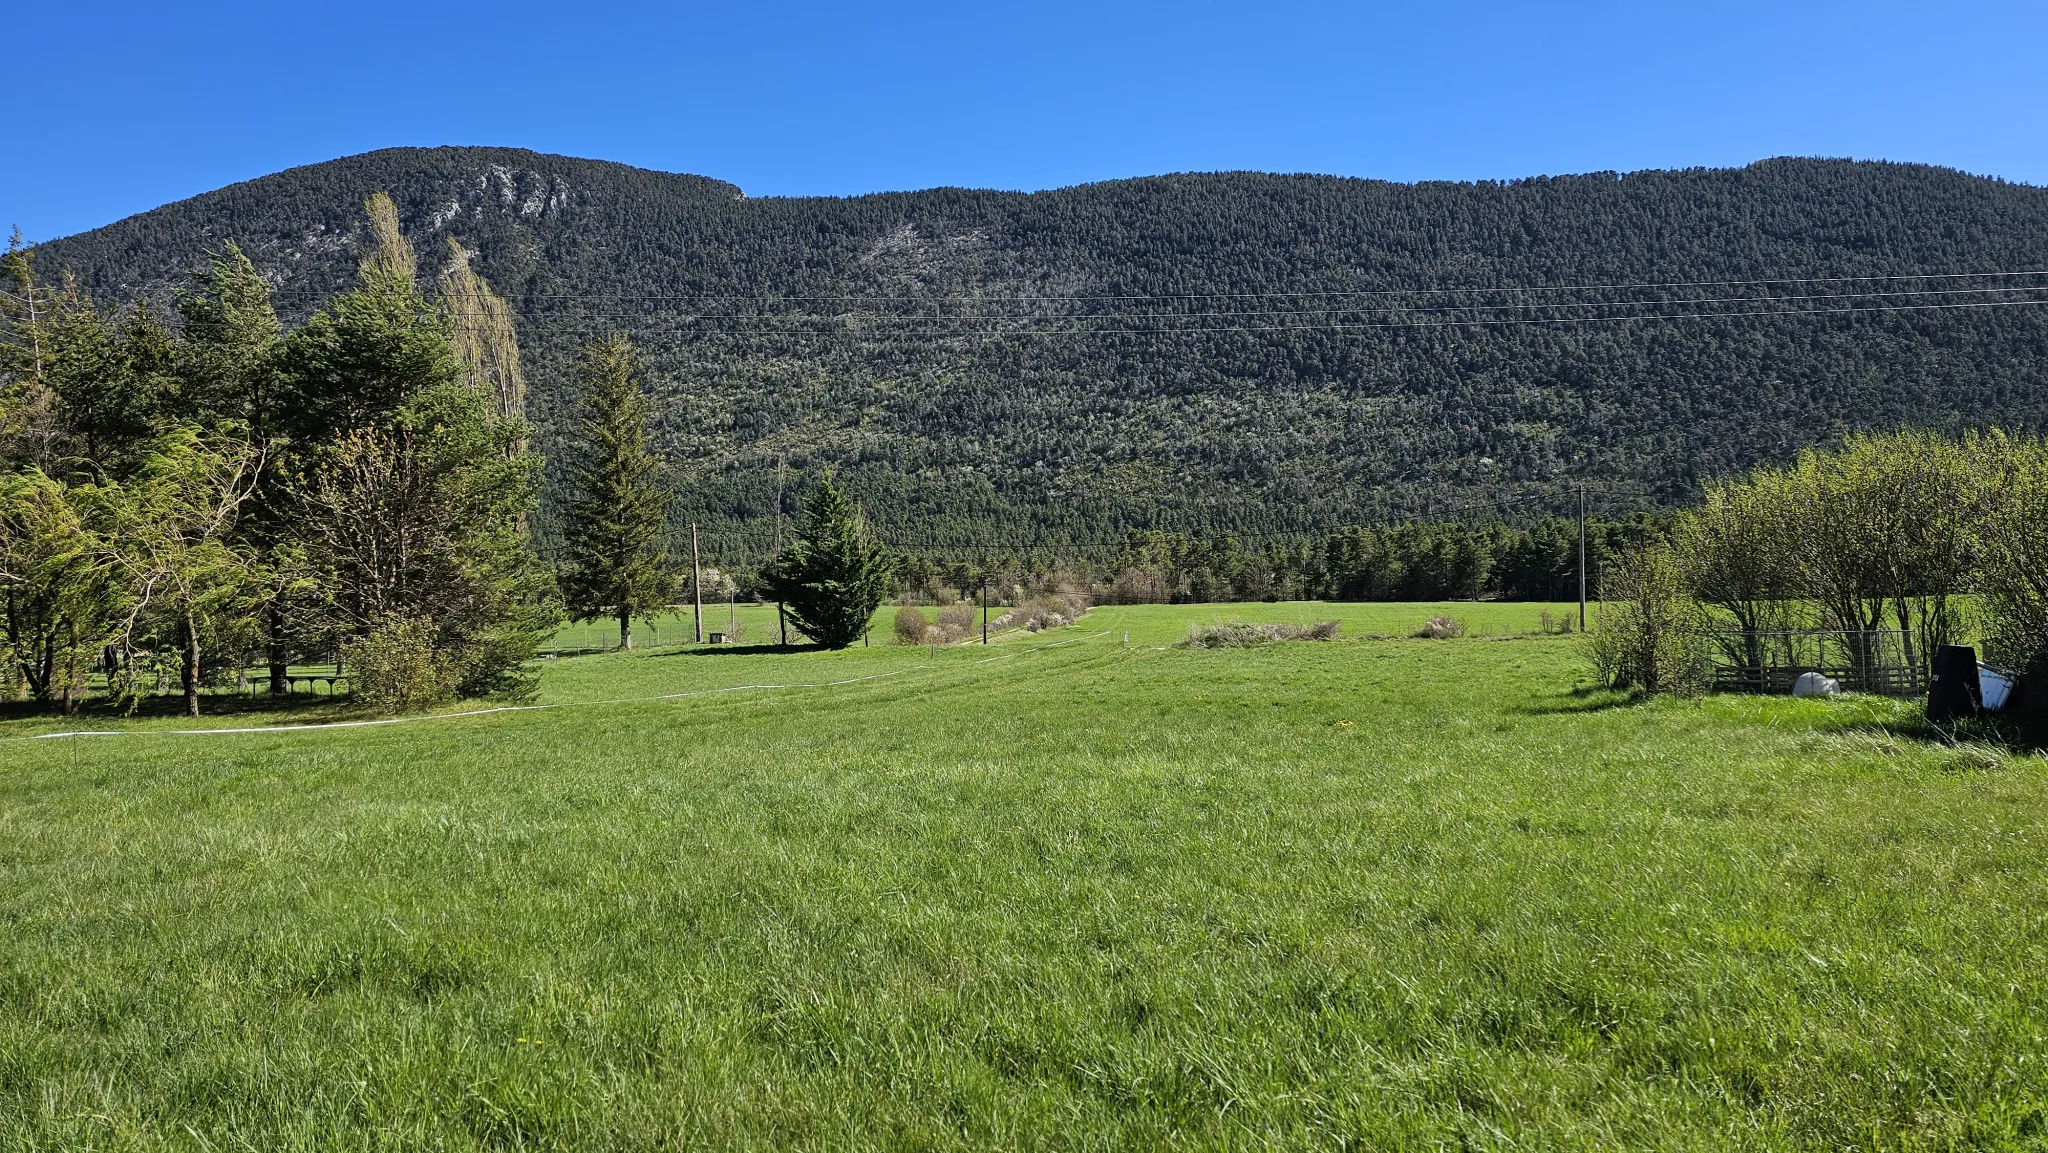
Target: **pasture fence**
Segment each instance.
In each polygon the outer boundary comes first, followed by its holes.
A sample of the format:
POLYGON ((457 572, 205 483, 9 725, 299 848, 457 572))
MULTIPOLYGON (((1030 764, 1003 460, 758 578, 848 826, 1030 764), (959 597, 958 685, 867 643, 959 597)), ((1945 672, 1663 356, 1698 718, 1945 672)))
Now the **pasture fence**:
POLYGON ((1719 630, 1709 634, 1715 657, 1712 686, 1716 692, 1789 693, 1798 677, 1811 671, 1837 680, 1844 690, 1898 697, 1918 696, 1927 690, 1927 676, 1912 633, 1906 630, 1847 630, 1807 629, 1755 631, 1719 630))

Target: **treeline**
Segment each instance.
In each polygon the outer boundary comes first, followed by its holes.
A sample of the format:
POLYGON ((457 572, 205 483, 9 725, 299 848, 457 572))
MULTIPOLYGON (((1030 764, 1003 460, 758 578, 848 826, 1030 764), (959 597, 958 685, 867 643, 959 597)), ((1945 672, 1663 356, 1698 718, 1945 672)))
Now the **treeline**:
POLYGON ((1976 637, 1993 661, 2025 676, 2048 705, 2048 444, 2036 437, 1995 432, 1956 438, 1921 431, 1851 438, 1839 449, 1809 450, 1787 467, 1765 467, 1710 487, 1703 504, 1678 516, 1667 535, 1615 559, 1602 586, 1604 604, 1592 654, 1608 683, 1655 692, 1702 688, 1713 664, 1744 670, 1812 662, 1797 651, 1808 633, 1820 631, 1850 674, 1865 678, 1887 666, 1905 666, 1918 681, 1927 675, 1941 646, 1976 637))
MULTIPOLYGON (((565 617, 615 620, 629 648, 632 621, 667 611, 688 568, 664 543, 672 512, 661 463, 648 447, 644 358, 618 333, 586 344, 577 367, 573 428, 556 469, 568 498, 558 515, 564 545, 548 565, 534 539, 545 470, 526 416, 526 373, 509 308, 452 240, 438 271, 424 275, 387 196, 367 200, 368 231, 353 285, 295 325, 281 321, 269 283, 235 243, 214 251, 164 311, 145 299, 107 312, 71 277, 48 283, 16 236, 0 270, 0 694, 70 710, 93 691, 133 705, 176 684, 192 716, 209 686, 244 686, 251 663, 265 663, 272 695, 290 692, 290 666, 317 657, 345 666, 350 697, 374 710, 416 711, 453 697, 522 697, 533 687, 532 657, 565 617)), ((860 640, 891 579, 889 557, 870 534, 859 506, 825 475, 811 486, 786 548, 748 577, 800 636, 836 649, 860 640)))
POLYGON ((267 281, 239 247, 224 245, 180 291, 167 315, 146 301, 105 312, 71 278, 47 283, 17 239, 6 254, 0 328, 0 686, 69 710, 94 683, 132 702, 175 682, 189 714, 198 715, 203 686, 238 681, 251 661, 268 663, 272 693, 288 691, 287 666, 313 655, 341 655, 360 700, 393 708, 419 707, 450 695, 519 694, 530 682, 523 665, 560 620, 552 576, 538 563, 525 530, 542 488, 508 314, 455 245, 428 292, 389 199, 370 199, 370 237, 352 286, 293 327, 280 322, 267 281))
MULTIPOLYGON (((986 580, 1005 598, 1013 586, 1052 591, 1062 586, 1104 603, 1201 603, 1231 601, 1323 600, 1364 602, 1493 599, 1540 601, 1573 601, 1579 593, 1579 524, 1575 519, 1545 518, 1526 528, 1499 524, 1425 523, 1350 527, 1318 537, 1252 542, 1225 534, 1214 538, 1162 531, 1134 531, 1103 561, 1050 548, 1031 554, 977 553, 968 557, 911 553, 898 558, 898 585, 911 596, 936 602, 940 591, 969 596, 986 580)), ((1633 552, 1669 534, 1670 514, 1636 514, 1620 519, 1587 518, 1585 544, 1589 592, 1596 589, 1611 558, 1633 552)))

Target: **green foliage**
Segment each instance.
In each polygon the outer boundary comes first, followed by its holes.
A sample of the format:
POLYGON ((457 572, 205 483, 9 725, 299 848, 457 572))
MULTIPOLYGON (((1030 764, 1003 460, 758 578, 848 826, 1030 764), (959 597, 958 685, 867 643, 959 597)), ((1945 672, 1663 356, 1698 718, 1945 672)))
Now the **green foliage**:
POLYGON ((893 620, 893 630, 896 644, 910 646, 924 645, 927 640, 927 633, 933 626, 922 610, 914 606, 905 606, 898 609, 893 620))
POLYGON ((303 397, 281 393, 277 361, 284 338, 267 283, 243 251, 230 240, 220 251, 209 253, 206 265, 194 274, 192 287, 178 294, 175 307, 180 318, 182 410, 203 425, 233 419, 249 429, 254 442, 268 449, 287 423, 299 423, 293 412, 303 397))
POLYGON ((10 667, 11 676, 38 702, 72 704, 86 687, 88 663, 97 649, 112 637, 132 594, 108 571, 106 542, 94 532, 79 492, 32 467, 13 473, 0 473, 0 611, 0 656, 10 667))
POLYGON ((1876 661, 1874 630, 1897 629, 1910 639, 1903 659, 1927 668, 1938 648, 1960 635, 1962 598, 1976 573, 1977 528, 1988 507, 1985 458, 2001 440, 1900 431, 1887 435, 1853 436, 1837 448, 1807 450, 1788 468, 1759 467, 1744 479, 1713 484, 1703 506, 1681 516, 1673 543, 1687 588, 1731 627, 1722 639, 1728 662, 1754 668, 1770 662, 1762 632, 1816 626, 1842 634, 1857 665, 1876 661))
MULTIPOLYGON (((525 451, 532 430, 503 407, 496 379, 469 371, 452 348, 440 305, 423 298, 389 199, 368 204, 375 246, 362 262, 361 284, 287 334, 278 320, 263 276, 236 245, 211 252, 190 289, 177 294, 175 329, 146 301, 111 319, 72 281, 53 291, 39 281, 30 253, 14 244, 1 270, 12 284, 0 305, 0 591, 9 607, 4 643, 12 675, 38 700, 70 702, 97 672, 111 692, 139 699, 166 665, 179 668, 188 713, 199 712, 201 684, 266 646, 275 681, 294 652, 332 651, 398 621, 432 631, 435 681, 462 695, 527 692, 533 680, 521 667, 556 626, 549 576, 536 565, 524 530, 541 490, 540 460, 525 451)), ((499 331, 493 353, 517 351, 499 331)))
POLYGON ((1798 627, 1796 593, 1803 587, 1794 546, 1796 509, 1785 485, 1772 475, 1758 473, 1746 479, 1709 485, 1703 505, 1678 519, 1672 547, 1689 592, 1705 606, 1723 613, 1733 628, 1722 644, 1722 658, 1743 668, 1757 669, 1769 662, 1765 632, 1798 627))
POLYGON ((2029 676, 2027 693, 2048 688, 2048 446, 2035 437, 1994 438, 1977 446, 1989 467, 1984 470, 1987 497, 1975 536, 1979 578, 1985 601, 1985 632, 1993 656, 2029 676))
POLYGON ((564 513, 565 561, 559 578, 570 616, 580 621, 611 617, 619 622, 620 648, 631 648, 631 620, 661 611, 672 600, 677 582, 663 547, 666 501, 657 458, 649 451, 646 437, 647 405, 641 389, 644 370, 639 353, 625 337, 615 335, 587 346, 577 368, 581 389, 576 431, 569 465, 568 500, 564 513))
MULTIPOLYGON (((1563 600, 1577 595, 1577 522, 1551 517, 1524 529, 1501 524, 1433 523, 1349 527, 1319 538, 1281 538, 1256 546, 1227 535, 1212 539, 1154 530, 1130 533, 1121 552, 1097 573, 1110 603, 1194 603, 1311 598, 1344 601, 1470 599, 1563 600)), ((1592 517, 1587 524, 1587 566, 1594 589, 1609 557, 1665 536, 1669 518, 1638 514, 1620 521, 1592 517)), ((962 567, 911 557, 905 568, 921 574, 962 567)), ((959 587, 972 587, 971 574, 956 574, 959 587)))
POLYGON ((1609 688, 1650 693, 1697 694, 1705 689, 1710 669, 1702 612, 1685 582, 1685 573, 1671 547, 1660 543, 1621 558, 1609 568, 1601 589, 1601 606, 1585 645, 1600 680, 1609 688))
POLYGON ((524 694, 532 679, 520 669, 559 620, 547 574, 537 564, 518 525, 539 488, 539 461, 511 451, 526 429, 499 416, 494 398, 459 384, 446 384, 413 396, 382 425, 350 431, 327 450, 296 489, 305 515, 304 535, 328 593, 321 622, 336 642, 365 634, 391 619, 429 622, 436 638, 438 656, 461 695, 524 694))
MULTIPOLYGON (((199 716, 203 660, 218 647, 239 655, 255 644, 257 607, 273 585, 259 566, 259 554, 235 533, 245 504, 252 498, 263 462, 260 451, 234 435, 208 437, 191 426, 180 426, 153 443, 133 475, 125 483, 83 490, 110 569, 129 596, 118 644, 121 652, 170 648, 181 652, 180 671, 187 715, 199 716)), ((131 677, 125 691, 132 697, 138 687, 131 677)))
POLYGON ((418 618, 392 617, 344 643, 340 653, 348 671, 351 697, 369 709, 394 714, 422 712, 446 701, 458 691, 458 670, 446 659, 436 623, 418 618))
POLYGON ((348 430, 374 426, 413 397, 456 381, 462 370, 436 311, 409 281, 371 270, 359 287, 344 293, 286 337, 280 356, 281 382, 290 402, 277 421, 284 434, 303 443, 323 444, 348 430))
POLYGON ((832 474, 826 473, 807 497, 793 543, 764 569, 763 581, 772 597, 785 605, 791 621, 806 635, 827 649, 843 649, 865 636, 871 617, 887 593, 891 575, 890 556, 870 538, 859 505, 835 484, 832 474))

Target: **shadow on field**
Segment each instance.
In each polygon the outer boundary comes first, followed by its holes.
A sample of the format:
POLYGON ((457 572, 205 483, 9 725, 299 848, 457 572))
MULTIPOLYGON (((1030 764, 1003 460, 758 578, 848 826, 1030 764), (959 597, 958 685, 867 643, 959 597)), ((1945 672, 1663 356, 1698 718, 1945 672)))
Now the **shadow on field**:
POLYGON ((1521 706, 1514 710, 1525 715, 1581 715, 1639 706, 1648 702, 1652 698, 1647 694, 1615 691, 1601 688, 1583 686, 1551 699, 1552 703, 1543 703, 1521 706))
POLYGON ((1864 734, 1951 748, 1986 747, 2014 755, 2048 753, 2048 715, 1998 714, 1946 723, 1930 721, 1917 713, 1908 719, 1887 722, 1869 718, 1849 720, 1828 727, 1832 732, 1864 734))
POLYGON ((678 657, 709 657, 787 654, 825 651, 822 647, 814 644, 762 644, 746 645, 727 644, 680 648, 652 655, 659 659, 678 657))
MULTIPOLYGON (((273 716, 316 721, 360 714, 360 710, 351 707, 346 696, 334 697, 306 694, 294 694, 274 699, 266 693, 225 693, 201 695, 201 717, 254 716, 273 716)), ((181 694, 170 693, 145 697, 131 710, 127 703, 97 697, 79 704, 67 719, 114 720, 130 718, 183 717, 184 700, 181 694)), ((0 702, 0 721, 37 719, 66 720, 66 714, 57 706, 28 701, 0 702)))

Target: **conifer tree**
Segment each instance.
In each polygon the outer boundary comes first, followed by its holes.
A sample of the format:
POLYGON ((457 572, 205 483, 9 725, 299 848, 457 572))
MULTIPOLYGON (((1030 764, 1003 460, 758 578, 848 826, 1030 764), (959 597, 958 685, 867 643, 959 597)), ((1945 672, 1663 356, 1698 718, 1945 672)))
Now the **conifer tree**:
POLYGON ((279 395, 278 361, 283 335, 267 283, 238 245, 230 241, 218 252, 210 253, 207 265, 195 275, 195 286, 179 294, 176 309, 181 322, 180 405, 183 415, 208 426, 228 418, 245 424, 254 443, 267 449, 276 435, 280 405, 289 404, 289 398, 279 395))
POLYGON ((286 435, 317 447, 301 455, 290 481, 308 556, 320 567, 319 585, 329 591, 314 620, 316 638, 358 651, 395 636, 427 643, 434 683, 460 696, 521 694, 533 684, 521 667, 560 620, 522 528, 538 496, 540 461, 519 448, 531 437, 525 422, 504 417, 497 397, 474 385, 451 343, 444 310, 417 289, 416 262, 387 196, 377 195, 367 203, 374 248, 359 262, 360 283, 287 337, 280 356, 280 381, 293 403, 281 422, 286 435))
POLYGON ((836 485, 829 471, 806 498, 794 541, 762 571, 764 582, 802 632, 828 649, 843 649, 862 638, 888 587, 892 566, 889 554, 871 538, 859 505, 836 485))
POLYGON ((291 625, 310 611, 310 589, 299 579, 295 517, 283 481, 309 444, 294 446, 281 436, 282 414, 297 407, 283 390, 279 370, 284 334, 272 302, 269 285, 242 250, 230 240, 194 277, 194 286, 178 295, 177 310, 181 325, 179 412, 207 428, 232 420, 241 427, 264 464, 238 532, 273 580, 273 591, 261 609, 271 696, 281 698, 289 694, 288 668, 295 651, 291 625))
POLYGON ((568 559, 560 579, 570 615, 578 620, 617 619, 622 649, 631 649, 631 618, 645 618, 667 604, 676 585, 663 546, 667 498, 660 485, 658 460, 648 446, 645 430, 647 402, 640 386, 644 368, 638 351, 624 336, 614 335, 586 347, 579 362, 580 406, 575 426, 565 530, 568 559))

